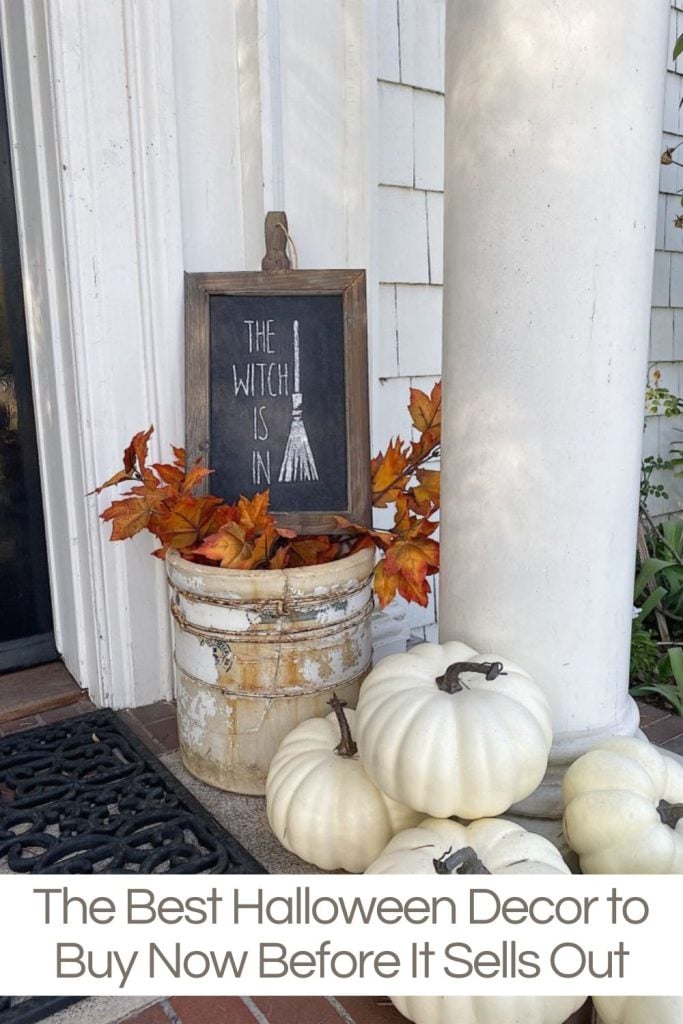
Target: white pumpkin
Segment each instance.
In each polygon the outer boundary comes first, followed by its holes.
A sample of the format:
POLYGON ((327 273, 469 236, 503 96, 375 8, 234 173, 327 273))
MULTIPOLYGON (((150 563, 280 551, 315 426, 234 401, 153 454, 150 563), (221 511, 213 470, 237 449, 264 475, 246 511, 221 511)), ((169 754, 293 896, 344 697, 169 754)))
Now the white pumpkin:
POLYGON ((316 718, 303 722, 285 737, 271 763, 266 783, 266 805, 269 824, 282 845, 306 861, 328 871, 342 868, 350 872, 362 872, 395 833, 419 822, 421 815, 391 799, 381 792, 368 777, 358 756, 352 736, 355 712, 343 709, 345 704, 334 697, 333 712, 325 718, 316 718))
POLYGON ((683 996, 662 997, 658 996, 628 997, 624 996, 593 996, 593 1002, 602 1024, 683 1024, 683 996))
POLYGON ((561 1024, 582 1005, 586 997, 494 996, 457 997, 443 996, 409 996, 405 997, 390 997, 392 1002, 405 1017, 416 1024, 561 1024))
POLYGON ((392 798, 436 817, 456 816, 468 819, 497 815, 535 790, 545 774, 552 737, 550 708, 543 691, 526 672, 496 655, 481 655, 462 643, 452 641, 443 645, 425 644, 383 659, 362 684, 356 715, 357 740, 361 758, 370 777, 392 798))
POLYGON ((576 760, 568 769, 563 780, 564 830, 569 845, 578 854, 583 873, 683 873, 683 766, 673 758, 660 753, 656 747, 641 739, 626 737, 614 737, 602 743, 576 760))
POLYGON ((481 819, 466 825, 451 820, 427 818, 418 825, 396 834, 377 859, 367 867, 366 873, 403 874, 457 873, 524 874, 570 874, 569 870, 557 848, 547 839, 505 819, 481 819), (447 870, 449 861, 459 863, 457 870, 447 870), (441 862, 444 870, 437 871, 435 861, 441 862))
MULTIPOLYGON (((377 860, 369 866, 366 873, 428 874, 437 871, 436 861, 440 866, 437 873, 480 873, 485 870, 494 874, 568 874, 569 870, 558 851, 549 841, 511 822, 500 819, 483 819, 466 826, 449 820, 427 819, 417 826, 395 836, 377 860)), ((416 1024, 562 1024, 586 999, 582 996, 556 997, 522 996, 514 997, 456 996, 392 996, 391 1000, 401 1013, 416 1024)))

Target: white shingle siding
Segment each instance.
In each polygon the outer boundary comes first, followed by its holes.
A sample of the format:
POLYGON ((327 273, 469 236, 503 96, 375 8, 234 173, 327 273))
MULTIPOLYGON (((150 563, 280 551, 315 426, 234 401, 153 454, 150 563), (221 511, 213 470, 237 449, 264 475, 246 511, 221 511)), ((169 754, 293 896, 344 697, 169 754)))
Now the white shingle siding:
POLYGON ((444 181, 444 97, 440 94, 413 89, 413 112, 414 184, 416 188, 435 191, 443 191, 444 181))
POLYGON ((378 79, 394 82, 400 82, 399 19, 398 0, 377 0, 378 24, 378 79))
POLYGON ((401 374, 415 376, 430 374, 439 375, 441 370, 442 298, 442 287, 432 285, 411 285, 399 284, 395 286, 396 300, 396 332, 398 347, 398 367, 401 374))
POLYGON ((380 283, 430 283, 430 251, 427 220, 426 193, 412 189, 381 186, 378 207, 380 244, 378 262, 380 283))
MULTIPOLYGON (((379 320, 373 352, 373 452, 386 447, 390 436, 411 440, 412 428, 407 408, 410 386, 429 391, 440 375, 443 262, 443 163, 445 20, 445 0, 378 0, 378 214, 379 320)), ((422 636, 429 630, 429 639, 435 639, 437 602, 433 594, 425 610, 414 604, 407 609, 411 628, 422 636)), ((374 517, 378 526, 390 525, 393 516, 381 510, 374 517)))
MULTIPOLYGON (((654 261, 650 345, 650 380, 655 370, 660 371, 659 384, 677 395, 683 395, 683 230, 674 226, 674 219, 683 212, 680 191, 683 187, 683 168, 672 164, 661 166, 655 257, 654 261)), ((683 31, 683 0, 676 0, 672 4, 666 77, 662 148, 675 147, 683 140, 683 111, 680 106, 683 95, 683 57, 674 62, 670 58, 676 40, 683 31)), ((683 421, 680 417, 668 418, 661 412, 655 416, 647 415, 643 443, 643 457, 654 456, 668 457, 670 444, 683 438, 683 421)), ((667 474, 653 476, 653 482, 662 482, 669 494, 669 500, 650 499, 650 508, 656 515, 683 511, 683 478, 674 478, 667 474)), ((683 145, 673 157, 683 163, 683 145)))
POLYGON ((397 84, 379 82, 379 166, 380 182, 385 185, 394 185, 412 188, 414 183, 414 137, 413 90, 397 84))
POLYGON ((444 89, 445 39, 445 0, 398 0, 399 22, 399 45, 401 81, 406 84, 443 93, 444 89))

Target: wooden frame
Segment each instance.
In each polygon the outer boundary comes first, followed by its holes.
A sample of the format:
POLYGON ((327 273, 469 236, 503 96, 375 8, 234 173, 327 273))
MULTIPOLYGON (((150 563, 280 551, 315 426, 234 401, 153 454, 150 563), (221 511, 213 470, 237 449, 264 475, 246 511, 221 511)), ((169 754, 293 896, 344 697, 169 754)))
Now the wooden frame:
MULTIPOLYGON (((186 445, 189 462, 200 457, 207 466, 217 469, 212 459, 211 416, 211 322, 210 303, 213 296, 250 296, 267 298, 273 296, 340 296, 342 303, 344 357, 344 402, 346 453, 346 500, 343 507, 323 510, 276 511, 278 524, 303 533, 326 533, 338 531, 335 514, 367 525, 371 523, 370 453, 369 430, 367 330, 365 272, 357 270, 280 270, 276 272, 199 273, 185 275, 186 401, 186 445)), ((219 495, 233 501, 238 495, 219 495)))

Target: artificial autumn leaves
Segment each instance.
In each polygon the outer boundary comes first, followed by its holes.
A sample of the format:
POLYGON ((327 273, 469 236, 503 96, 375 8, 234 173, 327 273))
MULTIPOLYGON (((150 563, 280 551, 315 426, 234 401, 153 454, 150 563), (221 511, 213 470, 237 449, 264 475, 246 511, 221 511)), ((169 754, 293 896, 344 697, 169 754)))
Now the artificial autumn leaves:
POLYGON ((439 507, 440 471, 424 467, 439 454, 441 426, 441 385, 437 382, 430 395, 411 388, 409 410, 416 438, 409 443, 397 438, 371 462, 372 502, 378 510, 394 505, 394 525, 388 530, 374 530, 338 517, 339 534, 302 537, 278 526, 269 509, 269 491, 227 505, 218 497, 192 493, 212 471, 198 464, 186 467, 184 450, 173 447, 173 463, 148 463, 148 447, 153 428, 136 434, 124 453, 122 469, 96 489, 98 493, 108 487, 126 483, 135 485, 100 514, 102 519, 112 523, 111 540, 125 540, 147 528, 161 543, 153 553, 162 559, 171 547, 192 561, 238 569, 279 569, 327 563, 374 544, 382 554, 375 568, 374 588, 382 608, 398 594, 425 607, 431 589, 428 578, 439 569, 439 545, 432 537, 439 524, 434 517, 439 507))

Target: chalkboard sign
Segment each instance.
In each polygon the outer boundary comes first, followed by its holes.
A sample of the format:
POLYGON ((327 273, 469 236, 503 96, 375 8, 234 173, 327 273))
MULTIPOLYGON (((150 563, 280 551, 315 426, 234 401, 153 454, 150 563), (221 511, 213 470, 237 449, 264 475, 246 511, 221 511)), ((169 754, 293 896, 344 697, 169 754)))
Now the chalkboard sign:
POLYGON ((270 488, 271 506, 280 523, 302 532, 327 532, 336 528, 335 514, 366 523, 370 522, 370 490, 365 277, 362 271, 287 271, 271 273, 186 274, 186 331, 187 375, 186 440, 189 459, 200 458, 215 471, 207 484, 211 492, 229 501, 270 488))

